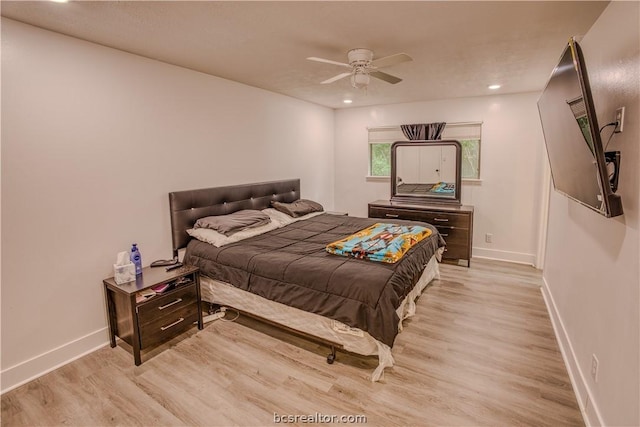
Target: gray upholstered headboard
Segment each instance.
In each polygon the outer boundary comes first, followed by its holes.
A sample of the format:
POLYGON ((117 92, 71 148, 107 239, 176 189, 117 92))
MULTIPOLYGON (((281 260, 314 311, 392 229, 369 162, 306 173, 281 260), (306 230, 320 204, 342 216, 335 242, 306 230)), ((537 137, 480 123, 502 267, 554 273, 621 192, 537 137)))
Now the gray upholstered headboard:
POLYGON ((260 210, 270 207, 270 201, 292 202, 300 198, 300 179, 296 179, 239 185, 173 192, 169 193, 169 198, 172 234, 173 253, 176 257, 178 250, 185 247, 191 238, 185 230, 192 228, 197 219, 208 216, 229 214, 244 209, 253 209, 260 210))

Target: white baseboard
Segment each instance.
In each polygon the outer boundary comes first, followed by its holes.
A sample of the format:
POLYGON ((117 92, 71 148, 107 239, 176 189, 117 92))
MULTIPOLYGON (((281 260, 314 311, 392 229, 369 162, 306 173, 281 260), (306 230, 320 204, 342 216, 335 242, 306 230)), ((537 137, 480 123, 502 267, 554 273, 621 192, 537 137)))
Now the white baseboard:
POLYGON ((507 251, 496 250, 483 248, 474 247, 472 250, 472 256, 475 258, 481 258, 488 259, 511 262, 535 266, 535 255, 531 254, 507 251))
POLYGON ((1 393, 7 392, 71 362, 104 346, 109 344, 108 333, 108 328, 103 328, 46 352, 30 359, 8 368, 0 372, 0 383, 2 388, 1 393))
POLYGON ((542 293, 554 330, 575 394, 586 426, 605 426, 597 404, 594 399, 585 376, 579 365, 569 337, 546 281, 543 276, 542 293))

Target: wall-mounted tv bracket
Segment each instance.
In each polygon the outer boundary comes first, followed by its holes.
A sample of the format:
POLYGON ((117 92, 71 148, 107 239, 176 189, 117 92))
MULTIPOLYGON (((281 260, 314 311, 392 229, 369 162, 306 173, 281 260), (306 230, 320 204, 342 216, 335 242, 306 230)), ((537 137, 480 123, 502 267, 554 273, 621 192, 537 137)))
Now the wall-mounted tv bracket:
MULTIPOLYGON (((621 158, 620 151, 605 151, 605 163, 610 185, 611 191, 615 193, 617 191, 618 183, 620 160, 621 158)), ((616 114, 615 121, 605 125, 600 128, 600 133, 605 127, 614 126, 614 130, 611 134, 605 146, 605 150, 615 133, 618 133, 622 131, 622 125, 624 117, 624 106, 616 110, 616 114)))
POLYGON ((620 151, 608 151, 604 153, 605 155, 605 161, 609 178, 610 187, 613 193, 617 192, 618 183, 620 160, 621 158, 620 151))

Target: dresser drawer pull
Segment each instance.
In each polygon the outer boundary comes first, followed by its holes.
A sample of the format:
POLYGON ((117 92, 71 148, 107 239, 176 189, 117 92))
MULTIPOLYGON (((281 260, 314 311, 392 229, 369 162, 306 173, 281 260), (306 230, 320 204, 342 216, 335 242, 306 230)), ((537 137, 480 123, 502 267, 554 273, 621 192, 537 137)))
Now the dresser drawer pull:
POLYGON ((447 218, 433 218, 434 221, 444 222, 448 222, 450 220, 447 218))
POLYGON ((397 214, 392 214, 386 213, 385 216, 391 218, 397 218, 400 216, 397 214))
POLYGON ((162 310, 178 303, 182 302, 182 298, 177 298, 177 299, 167 304, 158 307, 159 310, 162 310))
POLYGON ((444 234, 446 233, 440 233, 440 235, 444 237, 448 237, 449 234, 448 233, 444 234))
POLYGON ((164 331, 184 321, 184 318, 179 318, 179 319, 172 323, 166 326, 159 328, 163 331, 164 331))

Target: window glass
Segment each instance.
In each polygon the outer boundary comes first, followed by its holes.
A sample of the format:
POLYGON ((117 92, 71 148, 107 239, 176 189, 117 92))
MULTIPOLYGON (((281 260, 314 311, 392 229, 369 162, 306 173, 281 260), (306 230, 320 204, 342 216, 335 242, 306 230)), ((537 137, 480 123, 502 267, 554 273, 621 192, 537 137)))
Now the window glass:
MULTIPOLYGON (((458 140, 462 147, 462 179, 480 179, 481 130, 481 123, 448 123, 443 132, 442 139, 451 139, 458 140)), ((396 141, 407 141, 399 126, 388 126, 368 129, 369 155, 369 175, 373 177, 390 177, 390 162, 391 158, 390 151, 391 144, 396 141)))
POLYGON ((374 143, 370 145, 370 176, 374 176, 381 177, 390 176, 391 147, 391 143, 374 143))
POLYGON ((463 139, 458 142, 460 142, 462 147, 462 160, 461 179, 479 179, 480 151, 480 139, 463 139))

